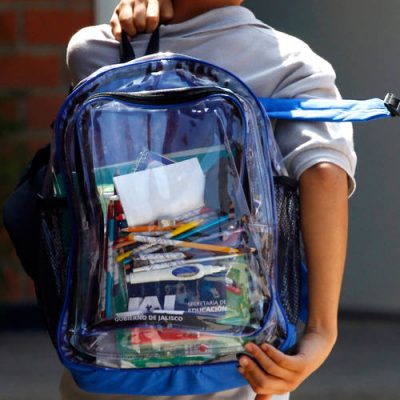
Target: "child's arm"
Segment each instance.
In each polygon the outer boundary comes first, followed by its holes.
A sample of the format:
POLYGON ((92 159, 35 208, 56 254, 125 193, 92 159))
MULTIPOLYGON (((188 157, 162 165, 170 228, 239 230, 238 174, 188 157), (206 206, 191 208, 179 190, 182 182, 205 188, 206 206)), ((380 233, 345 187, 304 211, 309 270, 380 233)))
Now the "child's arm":
POLYGON ((138 33, 147 32, 152 32, 156 29, 160 22, 165 22, 169 20, 173 17, 173 11, 172 0, 121 0, 115 9, 111 18, 110 22, 113 34, 116 39, 120 39, 122 30, 132 37, 138 33))
POLYGON ((269 400, 272 394, 283 394, 294 390, 325 361, 333 347, 337 336, 337 313, 346 252, 348 217, 348 181, 347 175, 341 168, 329 163, 322 163, 314 166, 304 172, 300 178, 300 196, 302 228, 309 271, 309 319, 305 335, 299 345, 298 353, 293 356, 285 355, 269 345, 264 345, 260 348, 252 344, 247 345, 246 350, 252 353, 263 367, 266 373, 260 369, 246 356, 241 357, 239 370, 244 376, 258 395, 257 400, 269 400))

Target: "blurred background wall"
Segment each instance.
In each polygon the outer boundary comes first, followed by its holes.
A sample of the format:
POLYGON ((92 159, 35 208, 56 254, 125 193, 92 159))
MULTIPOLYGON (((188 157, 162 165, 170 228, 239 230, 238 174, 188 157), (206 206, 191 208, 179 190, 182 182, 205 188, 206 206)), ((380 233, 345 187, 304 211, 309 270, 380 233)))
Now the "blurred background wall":
MULTIPOLYGON (((49 141, 51 133, 49 126, 68 90, 69 81, 64 64, 66 42, 76 30, 95 21, 107 23, 116 0, 0 0, 0 204, 13 187, 22 168, 40 146, 49 141)), ((351 201, 351 215, 349 252, 342 299, 342 310, 400 314, 400 290, 398 290, 400 249, 398 242, 400 238, 400 180, 397 175, 400 168, 400 145, 399 122, 395 120, 356 125, 356 148, 359 158, 357 174, 358 189, 351 201)), ((260 19, 279 29, 303 38, 313 49, 331 62, 337 71, 339 85, 345 98, 383 97, 387 91, 400 92, 400 82, 397 75, 400 53, 397 49, 399 0, 351 0, 337 0, 330 2, 315 0, 302 0, 296 3, 290 0, 270 1, 246 0, 245 5, 254 11, 260 19)), ((0 305, 33 304, 34 299, 32 285, 21 269, 1 224, 0 229, 0 305)))
MULTIPOLYGON (((400 167, 400 119, 357 125, 355 137, 359 161, 357 173, 358 189, 350 203, 351 209, 349 251, 341 304, 342 318, 338 344, 328 361, 292 397, 299 400, 372 400, 377 399, 398 400, 400 294, 399 242, 400 236, 400 181, 398 174, 400 167)), ((66 43, 71 35, 79 28, 94 22, 107 22, 117 0, 0 0, 0 205, 15 184, 23 167, 38 148, 49 141, 51 134, 49 126, 68 90, 69 81, 64 64, 66 43)), ((398 35, 400 0, 336 0, 331 2, 320 0, 246 0, 245 5, 255 11, 259 18, 273 26, 304 39, 319 53, 331 62, 337 71, 339 85, 345 98, 382 97, 390 89, 400 94, 398 35)), ((33 287, 18 263, 0 220, 0 398, 15 400, 37 399, 52 400, 58 398, 58 383, 62 368, 45 332, 19 329, 43 326, 35 305, 33 287)))
MULTIPOLYGON (((0 204, 2 204, 7 194, 12 190, 24 166, 37 149, 49 141, 51 136, 50 125, 68 91, 69 81, 65 66, 65 47, 71 35, 79 28, 94 22, 93 0, 0 0, 0 189, 0 204)), ((0 305, 32 304, 34 300, 34 291, 31 283, 22 270, 14 254, 1 220, 0 229, 0 305)))

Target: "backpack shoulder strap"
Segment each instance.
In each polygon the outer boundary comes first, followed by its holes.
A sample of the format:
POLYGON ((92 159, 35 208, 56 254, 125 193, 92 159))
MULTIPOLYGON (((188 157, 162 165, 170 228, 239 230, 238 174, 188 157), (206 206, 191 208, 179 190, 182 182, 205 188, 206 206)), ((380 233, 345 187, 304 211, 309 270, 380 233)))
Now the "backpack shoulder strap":
POLYGON ((377 98, 366 100, 340 100, 296 98, 291 99, 275 98, 258 98, 271 119, 303 120, 331 122, 359 122, 396 116, 400 116, 400 100, 395 95, 388 93, 383 101, 377 98))

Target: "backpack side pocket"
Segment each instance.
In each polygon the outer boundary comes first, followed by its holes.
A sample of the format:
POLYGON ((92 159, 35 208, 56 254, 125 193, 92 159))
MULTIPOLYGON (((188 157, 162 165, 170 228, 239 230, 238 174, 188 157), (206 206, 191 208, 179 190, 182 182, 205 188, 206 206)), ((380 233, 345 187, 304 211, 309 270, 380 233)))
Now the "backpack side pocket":
POLYGON ((38 271, 38 260, 37 258, 39 245, 40 207, 40 199, 39 194, 41 193, 50 157, 50 145, 39 150, 28 165, 21 177, 15 189, 6 200, 3 210, 3 215, 4 225, 10 236, 22 265, 27 274, 36 282, 38 271))
POLYGON ((67 270, 67 263, 70 245, 70 229, 68 226, 68 212, 66 198, 61 198, 54 197, 41 200, 40 224, 39 229, 38 266, 38 274, 35 282, 38 301, 44 317, 49 333, 54 345, 57 347, 57 330, 60 316, 65 294, 67 270))
POLYGON ((301 250, 299 207, 299 200, 296 181, 288 177, 282 176, 274 178, 276 208, 277 212, 278 228, 278 291, 281 304, 286 314, 289 323, 296 326, 299 319, 301 304, 301 288, 303 284, 301 274, 301 263, 302 259, 301 250))

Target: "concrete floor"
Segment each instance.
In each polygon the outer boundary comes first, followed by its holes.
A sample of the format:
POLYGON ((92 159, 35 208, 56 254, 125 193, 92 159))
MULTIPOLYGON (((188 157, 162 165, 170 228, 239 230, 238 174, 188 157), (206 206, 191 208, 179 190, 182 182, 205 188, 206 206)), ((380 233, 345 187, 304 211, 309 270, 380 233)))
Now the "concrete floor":
MULTIPOLYGON (((341 321, 340 338, 331 356, 324 366, 307 381, 290 399, 294 400, 373 400, 400 400, 400 323, 395 321, 362 321, 347 320, 341 321)), ((58 400, 58 381, 62 368, 48 338, 46 333, 39 331, 27 331, 19 332, 1 331, 0 336, 0 400, 58 400)))

